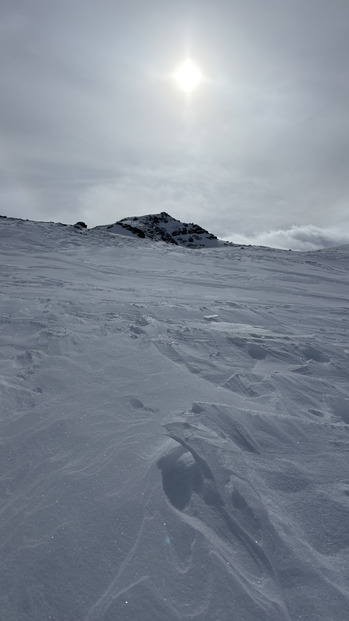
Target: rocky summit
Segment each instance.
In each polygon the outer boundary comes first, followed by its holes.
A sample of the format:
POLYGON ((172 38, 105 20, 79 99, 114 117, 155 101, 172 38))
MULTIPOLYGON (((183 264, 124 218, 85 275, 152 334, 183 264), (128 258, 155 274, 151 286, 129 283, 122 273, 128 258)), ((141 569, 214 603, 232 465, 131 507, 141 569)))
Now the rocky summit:
POLYGON ((158 241, 162 241, 176 245, 194 248, 215 247, 229 245, 230 242, 219 240, 216 236, 194 223, 184 223, 174 218, 164 211, 160 213, 141 216, 127 217, 113 224, 104 227, 108 232, 127 235, 134 235, 140 238, 146 238, 158 241))

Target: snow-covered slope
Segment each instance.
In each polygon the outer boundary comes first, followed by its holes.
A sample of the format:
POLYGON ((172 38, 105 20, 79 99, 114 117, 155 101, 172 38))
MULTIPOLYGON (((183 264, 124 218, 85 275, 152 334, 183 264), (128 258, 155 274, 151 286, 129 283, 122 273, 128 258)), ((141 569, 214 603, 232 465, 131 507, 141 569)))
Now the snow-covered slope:
POLYGON ((114 224, 108 226, 96 227, 96 229, 103 230, 113 233, 135 236, 143 239, 146 238, 158 241, 163 241, 177 245, 194 248, 207 247, 217 247, 231 244, 218 239, 200 226, 192 223, 188 224, 175 219, 165 212, 161 213, 125 218, 114 224))
POLYGON ((305 254, 254 248, 226 247, 196 250, 109 234, 102 230, 85 231, 59 225, 0 219, 1 285, 0 289, 1 495, 0 618, 9 621, 184 621, 347 621, 349 610, 349 434, 348 247, 305 254))

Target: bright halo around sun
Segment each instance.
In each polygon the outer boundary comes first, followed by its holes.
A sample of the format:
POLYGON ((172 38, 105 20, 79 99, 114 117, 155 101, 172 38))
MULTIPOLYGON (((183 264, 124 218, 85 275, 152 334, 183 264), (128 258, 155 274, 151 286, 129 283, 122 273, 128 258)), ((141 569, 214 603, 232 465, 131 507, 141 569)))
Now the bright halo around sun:
POLYGON ((186 59, 177 69, 174 74, 174 77, 178 84, 185 92, 190 93, 195 90, 202 80, 202 76, 201 72, 199 68, 191 59, 186 59))

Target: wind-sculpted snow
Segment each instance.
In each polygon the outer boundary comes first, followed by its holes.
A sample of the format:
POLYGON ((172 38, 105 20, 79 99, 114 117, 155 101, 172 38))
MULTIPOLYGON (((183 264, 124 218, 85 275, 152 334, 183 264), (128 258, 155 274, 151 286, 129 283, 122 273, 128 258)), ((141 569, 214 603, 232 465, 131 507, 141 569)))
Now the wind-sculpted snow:
POLYGON ((0 467, 1 583, 0 618, 9 621, 183 621, 347 621, 349 608, 349 432, 348 247, 308 253, 227 247, 195 250, 93 230, 5 219, 0 221, 1 281, 0 334, 1 438, 0 467))

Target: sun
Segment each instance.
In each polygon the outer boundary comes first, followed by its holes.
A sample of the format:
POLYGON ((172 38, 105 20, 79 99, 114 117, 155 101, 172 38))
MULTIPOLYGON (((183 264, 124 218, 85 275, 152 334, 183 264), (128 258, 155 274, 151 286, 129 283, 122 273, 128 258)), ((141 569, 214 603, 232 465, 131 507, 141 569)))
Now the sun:
POLYGON ((199 68, 192 60, 188 58, 177 68, 174 74, 174 77, 178 84, 185 92, 190 93, 195 90, 202 80, 202 76, 201 72, 199 68))

